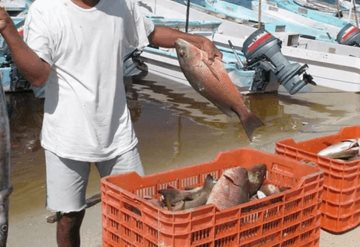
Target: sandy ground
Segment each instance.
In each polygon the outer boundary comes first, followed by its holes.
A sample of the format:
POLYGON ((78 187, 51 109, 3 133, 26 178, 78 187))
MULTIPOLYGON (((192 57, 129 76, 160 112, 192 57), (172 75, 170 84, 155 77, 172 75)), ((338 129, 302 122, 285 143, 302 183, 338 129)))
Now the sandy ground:
MULTIPOLYGON (((49 214, 47 210, 41 207, 34 207, 34 209, 25 213, 16 215, 15 217, 10 217, 10 226, 8 240, 8 246, 13 247, 23 247, 28 246, 35 247, 49 247, 56 246, 55 235, 56 225, 46 223, 45 217, 49 214)), ((89 247, 97 247, 102 245, 101 205, 99 204, 87 210, 83 224, 81 233, 82 237, 82 246, 89 247)), ((338 121, 334 122, 334 118, 329 122, 325 122, 331 120, 322 120, 319 126, 321 125, 321 131, 311 131, 315 129, 309 125, 309 131, 300 131, 291 137, 299 141, 313 138, 317 136, 325 135, 337 132, 341 127, 360 124, 360 115, 355 112, 350 117, 342 118, 338 121)), ((321 230, 320 239, 320 247, 336 247, 340 246, 347 247, 360 247, 360 226, 345 233, 336 235, 321 230)), ((263 143, 256 148, 272 153, 274 152, 274 140, 268 140, 268 143, 263 143)), ((89 196, 97 191, 97 184, 88 192, 89 196)))
MULTIPOLYGON (((18 220, 14 223, 10 224, 11 225, 8 242, 8 247, 23 247, 27 246, 48 247, 56 246, 55 239, 55 224, 50 224, 46 223, 45 218, 48 213, 44 210, 39 210, 32 215, 18 220), (24 237, 24 234, 29 234, 32 238, 24 237)), ((99 204, 87 210, 82 229, 82 246, 89 247, 101 247, 101 232, 102 228, 101 223, 101 206, 99 204)), ((320 236, 320 247, 360 247, 360 226, 354 229, 343 234, 335 235, 322 230, 320 236)))
MULTIPOLYGON (((10 229, 8 241, 8 246, 13 247, 36 246, 40 247, 45 246, 47 247, 56 246, 55 239, 55 224, 47 224, 45 218, 49 213, 44 209, 36 209, 32 215, 21 216, 11 219, 10 224, 11 228, 10 229)), ((82 236, 82 246, 91 247, 100 247, 102 242, 102 237, 101 233, 102 229, 101 220, 101 205, 99 204, 87 210, 87 212, 84 220, 81 234, 82 236)), ((334 234, 321 230, 320 239, 320 247, 360 247, 360 226, 341 234, 334 234)), ((343 119, 339 124, 351 125, 354 121, 358 123, 358 115, 354 118, 343 119)), ((304 139, 313 138, 314 134, 299 133, 295 138, 298 140, 304 139)), ((270 144, 265 144, 262 149, 269 152, 274 149, 274 143, 270 144)))

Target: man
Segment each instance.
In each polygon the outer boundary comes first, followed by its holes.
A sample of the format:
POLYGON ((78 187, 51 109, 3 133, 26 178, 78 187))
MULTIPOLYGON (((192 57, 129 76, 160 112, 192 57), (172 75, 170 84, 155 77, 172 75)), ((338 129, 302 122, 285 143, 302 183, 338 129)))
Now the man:
POLYGON ((90 161, 95 163, 101 176, 130 171, 135 171, 143 175, 143 169, 136 146, 137 140, 131 122, 129 111, 126 105, 122 66, 125 55, 133 49, 143 47, 149 43, 156 46, 173 48, 176 38, 185 39, 208 53, 211 60, 221 55, 212 42, 201 36, 189 34, 165 27, 154 27, 153 23, 143 17, 139 11, 136 3, 130 0, 36 0, 31 4, 24 28, 24 41, 18 34, 10 18, 4 9, 0 9, 0 31, 8 45, 15 63, 27 80, 34 86, 40 86, 47 82, 45 95, 44 116, 40 143, 45 150, 47 191, 47 209, 61 213, 57 226, 57 246, 80 246, 80 228, 85 212, 85 192, 88 180, 90 161))

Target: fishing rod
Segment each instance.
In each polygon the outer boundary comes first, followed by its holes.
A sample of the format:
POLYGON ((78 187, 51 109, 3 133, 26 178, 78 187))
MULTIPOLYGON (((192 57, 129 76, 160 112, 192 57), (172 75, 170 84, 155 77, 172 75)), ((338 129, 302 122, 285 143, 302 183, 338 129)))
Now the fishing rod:
POLYGON ((262 2, 263 1, 259 0, 258 7, 258 29, 261 29, 262 25, 261 22, 261 18, 262 8, 261 10, 262 6, 262 2))
MULTIPOLYGON (((101 194, 99 193, 97 193, 86 199, 86 208, 89 208, 101 202, 101 194)), ((58 221, 61 217, 62 216, 60 212, 56 212, 46 217, 47 224, 48 223, 54 223, 58 221)))
POLYGON ((186 22, 185 31, 187 34, 188 30, 189 20, 190 8, 190 4, 191 0, 187 0, 187 4, 186 15, 186 22))
POLYGON ((243 68, 244 66, 244 65, 237 53, 231 41, 229 39, 228 41, 229 45, 233 52, 240 68, 243 68))
POLYGON ((357 15, 357 11, 356 4, 355 0, 352 0, 354 11, 354 17, 356 24, 357 27, 359 27, 358 19, 357 15))

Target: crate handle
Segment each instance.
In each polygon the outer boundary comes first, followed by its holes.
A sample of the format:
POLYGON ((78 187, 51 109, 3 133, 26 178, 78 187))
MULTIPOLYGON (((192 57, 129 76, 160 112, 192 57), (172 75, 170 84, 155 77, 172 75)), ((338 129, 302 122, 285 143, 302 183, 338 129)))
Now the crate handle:
POLYGON ((277 142, 277 144, 283 144, 292 145, 296 144, 295 140, 292 138, 285 138, 287 139, 283 139, 277 142))
POLYGON ((142 213, 141 201, 135 196, 129 196, 126 192, 126 195, 124 192, 123 197, 125 200, 124 204, 124 208, 133 213, 134 213, 139 216, 143 216, 142 215, 141 211, 142 213))
POLYGON ((302 159, 300 160, 299 160, 302 164, 307 165, 311 167, 317 167, 317 164, 312 161, 306 159, 302 159))
POLYGON ((277 163, 273 163, 271 169, 271 170, 283 175, 290 177, 294 177, 294 173, 292 169, 290 167, 277 163))

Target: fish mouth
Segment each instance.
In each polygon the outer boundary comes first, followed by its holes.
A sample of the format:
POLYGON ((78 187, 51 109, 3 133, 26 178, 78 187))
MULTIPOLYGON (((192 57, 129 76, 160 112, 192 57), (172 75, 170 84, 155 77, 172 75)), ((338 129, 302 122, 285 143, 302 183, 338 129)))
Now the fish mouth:
POLYGON ((182 39, 177 39, 175 42, 175 47, 179 56, 183 57, 185 56, 187 52, 186 51, 189 44, 188 42, 182 39))
POLYGON ((175 46, 180 47, 184 47, 188 45, 189 43, 186 41, 182 39, 178 38, 177 40, 176 38, 175 45, 175 46))

